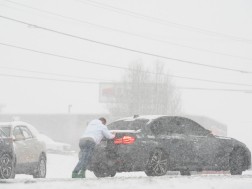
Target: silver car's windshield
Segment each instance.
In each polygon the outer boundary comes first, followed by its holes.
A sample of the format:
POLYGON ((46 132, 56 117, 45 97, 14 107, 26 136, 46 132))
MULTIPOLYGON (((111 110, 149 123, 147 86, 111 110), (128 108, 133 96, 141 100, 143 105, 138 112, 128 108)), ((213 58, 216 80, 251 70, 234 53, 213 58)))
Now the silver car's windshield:
POLYGON ((6 133, 0 128, 0 137, 7 137, 6 133))
POLYGON ((0 126, 1 131, 4 133, 5 133, 6 137, 10 137, 11 131, 11 127, 9 126, 0 126))

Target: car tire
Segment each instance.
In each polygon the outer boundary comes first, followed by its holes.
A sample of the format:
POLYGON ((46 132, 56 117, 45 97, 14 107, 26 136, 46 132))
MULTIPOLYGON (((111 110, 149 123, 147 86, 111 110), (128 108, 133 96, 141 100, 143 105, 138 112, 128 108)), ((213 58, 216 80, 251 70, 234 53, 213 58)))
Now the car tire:
POLYGON ((166 174, 168 169, 168 157, 164 152, 164 151, 160 149, 156 149, 151 153, 150 154, 149 159, 147 164, 145 172, 147 176, 161 176, 166 174))
POLYGON ((191 174, 189 170, 181 170, 180 173, 182 176, 191 176, 191 174))
POLYGON ((16 174, 15 170, 16 166, 16 158, 15 156, 13 163, 13 169, 12 174, 10 178, 13 179, 15 179, 16 174))
POLYGON ((93 171, 95 176, 99 178, 102 177, 114 177, 116 175, 116 171, 112 169, 105 163, 99 163, 97 164, 96 164, 93 171))
POLYGON ((110 177, 114 177, 116 175, 116 171, 113 171, 110 176, 110 177))
POLYGON ((35 173, 33 173, 33 178, 45 178, 46 176, 46 157, 45 155, 41 155, 39 159, 39 161, 37 167, 35 171, 35 173))
POLYGON ((236 149, 231 153, 229 164, 230 166, 230 174, 233 175, 242 175, 244 159, 245 158, 244 153, 244 151, 240 148, 236 149))
POLYGON ((6 153, 4 154, 0 157, 0 178, 3 179, 8 179, 13 178, 15 177, 15 173, 14 162, 12 158, 9 154, 6 153))

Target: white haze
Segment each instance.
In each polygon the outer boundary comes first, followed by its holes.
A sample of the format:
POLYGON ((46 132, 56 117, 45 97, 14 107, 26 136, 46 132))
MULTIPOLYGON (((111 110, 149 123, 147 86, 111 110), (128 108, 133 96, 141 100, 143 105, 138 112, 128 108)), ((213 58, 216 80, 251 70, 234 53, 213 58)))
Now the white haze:
MULTIPOLYGON (((176 26, 176 24, 161 24, 127 14, 121 14, 114 10, 109 10, 92 5, 86 0, 12 0, 14 2, 33 7, 33 10, 4 0, 0 0, 0 15, 81 37, 128 48, 174 58, 216 66, 248 71, 252 71, 252 21, 252 2, 248 0, 210 0, 206 1, 196 0, 179 0, 175 1, 169 0, 119 0, 99 0, 95 2, 101 3, 162 19, 171 22, 249 39, 244 41, 231 39, 214 35, 205 34, 186 27, 176 26), (46 13, 45 11, 120 30, 131 33, 177 44, 219 52, 228 56, 168 44, 104 29, 46 13), (45 12, 37 11, 36 8, 45 12)), ((71 114, 97 114, 108 113, 105 104, 99 103, 99 84, 84 84, 9 77, 2 74, 7 74, 23 76, 73 80, 72 78, 30 73, 7 69, 6 67, 86 77, 93 77, 102 81, 111 80, 115 82, 120 81, 123 70, 101 66, 44 55, 0 45, 0 84, 1 88, 0 103, 5 105, 1 113, 11 114, 22 113, 36 114, 37 113, 47 114, 68 113, 68 105, 72 105, 71 114)), ((85 41, 42 30, 31 25, 27 25, 0 18, 0 43, 10 44, 40 51, 48 52, 74 58, 88 60, 116 66, 126 66, 130 63, 136 61, 142 61, 145 65, 150 67, 158 60, 164 63, 167 70, 170 74, 175 75, 227 82, 248 84, 252 85, 252 78, 250 74, 203 67, 155 57, 122 50, 85 41)), ((252 123, 251 109, 252 105, 252 93, 225 91, 193 90, 181 90, 182 112, 188 114, 201 115, 216 119, 228 126, 228 135, 244 142, 252 149, 251 127, 252 123)), ((180 87, 229 89, 236 90, 251 90, 252 86, 239 86, 172 78, 176 86, 180 87)))

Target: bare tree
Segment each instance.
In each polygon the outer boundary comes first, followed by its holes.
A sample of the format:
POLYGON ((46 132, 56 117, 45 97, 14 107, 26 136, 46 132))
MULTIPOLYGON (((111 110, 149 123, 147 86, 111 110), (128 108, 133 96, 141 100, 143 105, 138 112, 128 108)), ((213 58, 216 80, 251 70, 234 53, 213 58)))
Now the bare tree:
POLYGON ((129 67, 131 71, 127 71, 123 77, 120 86, 120 92, 114 98, 114 103, 108 103, 108 109, 114 118, 120 117, 136 115, 144 115, 155 114, 172 115, 178 113, 180 110, 180 99, 178 94, 175 88, 172 84, 171 79, 164 72, 164 64, 157 62, 157 63, 152 71, 145 68, 142 63, 136 62, 130 65, 129 67), (154 73, 156 74, 150 74, 150 72, 154 73))

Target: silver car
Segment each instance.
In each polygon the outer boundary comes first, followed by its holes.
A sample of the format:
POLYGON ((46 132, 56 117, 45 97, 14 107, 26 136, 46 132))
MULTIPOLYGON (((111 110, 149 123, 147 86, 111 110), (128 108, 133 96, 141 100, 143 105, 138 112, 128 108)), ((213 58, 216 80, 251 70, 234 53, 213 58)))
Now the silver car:
POLYGON ((15 178, 15 174, 26 174, 33 175, 34 178, 46 178, 46 148, 44 142, 40 140, 37 136, 39 135, 38 131, 31 125, 27 123, 19 121, 12 122, 1 122, 0 125, 1 130, 9 137, 12 138, 13 146, 14 150, 13 151, 13 155, 9 156, 9 160, 4 159, 4 162, 0 162, 0 168, 2 164, 6 164, 7 161, 12 163, 8 163, 9 166, 7 170, 9 171, 9 178, 15 178))

